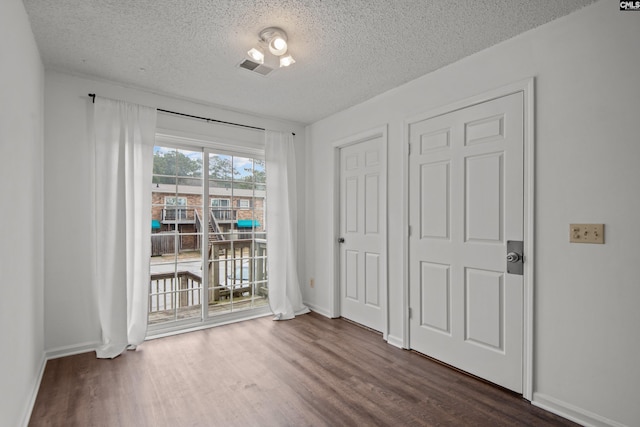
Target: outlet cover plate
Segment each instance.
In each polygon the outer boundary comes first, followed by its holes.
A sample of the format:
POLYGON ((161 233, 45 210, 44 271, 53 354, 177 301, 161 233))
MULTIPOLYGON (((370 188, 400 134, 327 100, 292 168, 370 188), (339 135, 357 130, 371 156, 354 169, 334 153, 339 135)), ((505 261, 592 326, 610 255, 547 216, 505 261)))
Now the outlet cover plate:
POLYGON ((581 243, 604 244, 604 224, 570 224, 570 243, 581 243))

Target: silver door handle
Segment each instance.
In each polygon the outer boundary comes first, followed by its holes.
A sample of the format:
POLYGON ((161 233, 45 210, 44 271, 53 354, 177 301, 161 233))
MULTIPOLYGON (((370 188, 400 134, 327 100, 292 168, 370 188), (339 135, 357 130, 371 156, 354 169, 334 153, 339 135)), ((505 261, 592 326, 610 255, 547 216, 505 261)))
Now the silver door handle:
POLYGON ((345 241, 346 240, 342 237, 341 237, 337 239, 338 243, 344 243, 345 241))
POLYGON ((523 241, 513 241, 509 240, 507 243, 507 252, 506 261, 507 273, 519 275, 523 275, 524 271, 524 246, 523 241))
POLYGON ((515 252, 509 252, 506 258, 507 262, 514 263, 518 262, 522 259, 521 255, 515 252))

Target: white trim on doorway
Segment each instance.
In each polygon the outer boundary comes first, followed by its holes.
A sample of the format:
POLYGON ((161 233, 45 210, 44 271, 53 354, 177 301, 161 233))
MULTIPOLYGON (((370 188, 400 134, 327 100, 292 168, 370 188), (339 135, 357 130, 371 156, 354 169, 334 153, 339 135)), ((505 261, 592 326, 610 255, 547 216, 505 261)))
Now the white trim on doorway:
POLYGON ((403 129, 404 133, 403 188, 403 242, 403 327, 402 348, 410 348, 409 329, 409 263, 408 258, 409 236, 409 127, 411 123, 428 119, 515 93, 522 92, 524 96, 524 238, 525 246, 523 320, 523 397, 531 401, 533 397, 533 358, 534 350, 533 346, 534 308, 534 263, 535 259, 534 232, 534 207, 535 163, 534 78, 531 77, 505 86, 440 107, 431 110, 405 119, 403 129))
POLYGON ((332 145, 334 149, 334 163, 333 167, 334 175, 333 210, 334 218, 333 235, 334 243, 333 247, 334 253, 334 285, 331 289, 331 318, 340 317, 341 313, 340 302, 340 254, 338 240, 340 230, 340 149, 372 138, 381 137, 381 144, 380 160, 381 184, 380 191, 384 208, 380 213, 380 220, 382 241, 380 254, 382 261, 380 275, 383 281, 382 285, 381 304, 383 316, 383 328, 382 332, 384 341, 388 339, 389 320, 388 293, 388 228, 387 224, 388 212, 387 172, 388 168, 387 154, 388 140, 388 126, 385 125, 367 130, 335 141, 332 145))

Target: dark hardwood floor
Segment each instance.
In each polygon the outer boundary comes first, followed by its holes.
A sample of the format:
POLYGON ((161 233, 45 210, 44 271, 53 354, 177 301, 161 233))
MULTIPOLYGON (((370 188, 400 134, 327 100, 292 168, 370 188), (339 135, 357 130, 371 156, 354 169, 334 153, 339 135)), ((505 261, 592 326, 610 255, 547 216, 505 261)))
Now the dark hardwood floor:
POLYGON ((415 353, 399 349, 385 343, 379 335, 344 320, 333 320, 311 313, 289 321, 275 322, 268 317, 145 342, 136 352, 131 351, 113 360, 97 360, 93 352, 48 361, 29 426, 414 426, 567 426, 575 424, 535 407, 520 397, 441 365, 415 353))

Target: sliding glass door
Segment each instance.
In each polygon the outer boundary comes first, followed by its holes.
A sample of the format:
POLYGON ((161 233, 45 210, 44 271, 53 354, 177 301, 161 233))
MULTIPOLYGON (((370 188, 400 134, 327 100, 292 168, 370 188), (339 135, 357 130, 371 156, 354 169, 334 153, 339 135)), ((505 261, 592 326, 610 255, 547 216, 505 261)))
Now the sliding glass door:
POLYGON ((265 215, 266 199, 266 172, 263 157, 258 153, 246 154, 209 148, 169 144, 165 142, 154 147, 154 164, 152 185, 151 258, 149 293, 149 330, 183 326, 190 327, 198 323, 214 322, 246 311, 266 309, 268 305, 267 265, 266 258, 267 227, 265 215))

